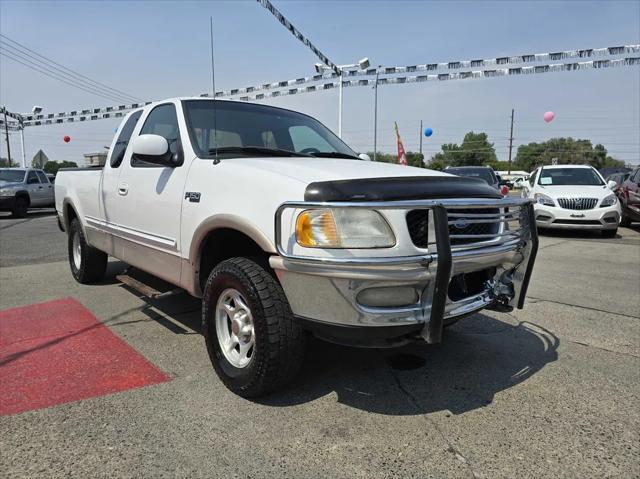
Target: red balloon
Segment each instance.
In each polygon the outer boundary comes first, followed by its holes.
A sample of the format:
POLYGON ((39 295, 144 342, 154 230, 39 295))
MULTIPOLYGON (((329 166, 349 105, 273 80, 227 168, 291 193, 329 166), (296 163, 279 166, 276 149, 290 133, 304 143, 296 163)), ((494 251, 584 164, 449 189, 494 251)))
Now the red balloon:
POLYGON ((66 143, 70 142, 71 139, 70 136, 66 135, 63 137, 63 141, 66 143))

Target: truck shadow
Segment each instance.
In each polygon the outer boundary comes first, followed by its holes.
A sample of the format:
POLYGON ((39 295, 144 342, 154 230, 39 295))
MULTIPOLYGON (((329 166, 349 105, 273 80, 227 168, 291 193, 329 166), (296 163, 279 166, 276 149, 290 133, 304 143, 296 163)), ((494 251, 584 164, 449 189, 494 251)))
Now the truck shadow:
MULTIPOLYGON (((297 379, 285 388, 255 402, 274 407, 286 407, 308 403, 330 394, 336 394, 340 403, 368 412, 389 415, 413 415, 442 411, 458 414, 486 406, 492 402, 495 395, 528 379, 548 364, 557 360, 559 340, 553 333, 535 324, 523 322, 515 324, 495 319, 487 314, 477 313, 446 329, 443 344, 429 345, 419 341, 400 348, 388 349, 366 349, 345 347, 310 338, 305 359, 297 379)), ((151 319, 177 334, 201 334, 200 301, 185 294, 175 296, 152 300, 143 298, 149 307, 141 309, 151 319)))
POLYGON ((328 394, 336 394, 340 403, 368 412, 389 415, 413 415, 447 410, 454 414, 459 414, 491 404, 495 395, 524 381, 539 371, 547 364, 556 360, 559 341, 551 332, 530 323, 508 324, 483 314, 476 314, 449 328, 442 344, 434 346, 423 343, 415 343, 402 348, 389 350, 348 348, 312 340, 299 379, 286 389, 258 402, 267 405, 284 407, 308 402, 328 394))

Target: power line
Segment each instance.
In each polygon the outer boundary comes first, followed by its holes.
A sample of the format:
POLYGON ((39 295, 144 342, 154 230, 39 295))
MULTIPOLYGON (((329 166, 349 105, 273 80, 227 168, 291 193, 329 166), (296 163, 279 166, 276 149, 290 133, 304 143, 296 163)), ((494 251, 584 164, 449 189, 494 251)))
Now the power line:
POLYGON ((120 102, 121 99, 109 96, 105 93, 101 93, 88 87, 82 86, 72 82, 50 71, 42 69, 38 66, 22 61, 23 59, 17 58, 5 51, 0 50, 0 55, 10 59, 27 67, 64 83, 92 94, 106 99, 112 101, 120 102))
POLYGON ((92 84, 99 88, 111 93, 118 97, 128 99, 125 101, 140 101, 140 99, 123 91, 116 89, 105 84, 92 79, 69 68, 41 54, 12 39, 5 35, 0 33, 0 37, 5 38, 4 42, 0 38, 0 43, 5 43, 5 47, 9 47, 19 51, 22 50, 22 53, 31 57, 41 62, 44 61, 54 66, 50 67, 62 72, 66 75, 77 78, 78 80, 87 84, 92 84), (32 55, 34 55, 43 60, 40 60, 32 55), (7 41, 13 44, 15 45, 8 44, 7 41))

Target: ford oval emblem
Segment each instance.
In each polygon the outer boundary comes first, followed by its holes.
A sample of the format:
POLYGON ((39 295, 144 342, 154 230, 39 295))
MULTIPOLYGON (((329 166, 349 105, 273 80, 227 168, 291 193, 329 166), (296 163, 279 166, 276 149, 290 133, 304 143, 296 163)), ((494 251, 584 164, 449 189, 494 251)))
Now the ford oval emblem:
POLYGON ((467 220, 463 218, 459 218, 454 222, 454 226, 458 229, 464 229, 468 227, 469 225, 468 221, 467 220))

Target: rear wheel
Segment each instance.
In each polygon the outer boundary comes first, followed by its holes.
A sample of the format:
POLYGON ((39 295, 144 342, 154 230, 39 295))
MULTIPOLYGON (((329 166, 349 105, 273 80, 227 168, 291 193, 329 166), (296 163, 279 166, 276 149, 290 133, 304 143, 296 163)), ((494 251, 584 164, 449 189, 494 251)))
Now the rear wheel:
POLYGON ((72 274, 79 283, 86 284, 94 283, 103 280, 106 270, 108 255, 105 253, 89 245, 86 241, 78 218, 72 220, 69 230, 68 243, 68 253, 70 266, 72 274))
POLYGON ((608 230, 603 230, 601 231, 601 235, 606 238, 615 238, 617 234, 617 227, 616 229, 608 230))
POLYGON ((285 295, 279 283, 263 266, 248 258, 232 258, 217 265, 211 273, 204 289, 203 302, 203 330, 210 359, 218 376, 231 391, 245 398, 261 396, 283 386, 293 378, 299 370, 304 352, 305 334, 295 320, 285 295))
POLYGON ((26 217, 28 208, 28 202, 26 198, 22 196, 15 198, 14 205, 12 211, 12 215, 17 218, 22 218, 26 217))

